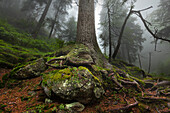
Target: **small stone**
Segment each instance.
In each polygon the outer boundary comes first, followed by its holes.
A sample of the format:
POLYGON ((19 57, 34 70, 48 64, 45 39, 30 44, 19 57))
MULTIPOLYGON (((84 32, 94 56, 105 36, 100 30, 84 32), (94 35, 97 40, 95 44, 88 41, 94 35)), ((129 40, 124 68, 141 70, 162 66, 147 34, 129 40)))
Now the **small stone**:
POLYGON ((78 102, 74 102, 74 103, 64 105, 67 106, 64 108, 69 110, 70 108, 71 110, 77 112, 75 111, 80 112, 82 112, 84 110, 85 106, 82 104, 78 102))
POLYGON ((33 96, 37 94, 36 93, 35 91, 29 91, 28 94, 29 95, 33 96))
POLYGON ((51 100, 47 98, 45 100, 46 105, 48 103, 52 103, 52 100, 51 100))

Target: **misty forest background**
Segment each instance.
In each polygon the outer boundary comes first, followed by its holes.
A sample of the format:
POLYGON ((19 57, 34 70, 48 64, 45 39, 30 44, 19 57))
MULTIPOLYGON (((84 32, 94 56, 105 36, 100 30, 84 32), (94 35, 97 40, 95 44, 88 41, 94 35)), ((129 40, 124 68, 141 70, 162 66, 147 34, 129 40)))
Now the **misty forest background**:
MULTIPOLYGON (((64 46, 75 43, 76 38, 77 10, 78 6, 78 1, 74 0, 31 0, 0 0, 0 68, 12 68, 16 66, 16 64, 32 60, 43 55, 50 54, 56 50, 64 46), (47 9, 46 5, 49 5, 49 8, 47 9), (45 9, 47 11, 45 15, 44 13, 45 9), (41 27, 36 27, 39 25, 41 27), (40 25, 40 21, 42 22, 40 25)), ((145 72, 154 73, 162 76, 169 77, 170 73, 169 66, 170 68, 170 46, 169 42, 162 41, 160 40, 156 40, 148 34, 147 30, 142 28, 136 15, 130 17, 128 21, 122 38, 122 42, 117 58, 122 60, 136 65, 147 71, 145 72), (142 61, 140 66, 139 59, 142 61)), ((96 13, 100 14, 97 19, 100 20, 99 26, 97 30, 101 32, 97 32, 99 45, 106 57, 108 58, 109 54, 109 26, 110 26, 112 43, 112 53, 114 52, 120 32, 123 23, 129 11, 130 2, 122 4, 121 0, 110 0, 108 3, 108 0, 99 0, 95 3, 96 7, 101 7, 101 12, 96 10, 96 13), (110 25, 108 21, 110 21, 110 25)), ((157 3, 157 7, 152 12, 148 13, 145 19, 153 25, 148 26, 159 36, 170 40, 170 0, 162 0, 157 3)))

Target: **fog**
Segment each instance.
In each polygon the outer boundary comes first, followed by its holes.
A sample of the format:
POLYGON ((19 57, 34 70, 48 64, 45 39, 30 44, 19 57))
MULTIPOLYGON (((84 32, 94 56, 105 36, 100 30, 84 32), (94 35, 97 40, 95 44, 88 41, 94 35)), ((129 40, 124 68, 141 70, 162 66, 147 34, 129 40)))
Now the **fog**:
MULTIPOLYGON (((154 39, 148 32, 143 25, 143 24, 139 19, 138 22, 144 31, 144 32, 143 36, 147 39, 146 40, 143 44, 143 48, 144 47, 141 53, 140 52, 142 62, 142 66, 147 72, 148 68, 149 64, 148 65, 149 59, 149 52, 151 52, 151 73, 159 73, 158 68, 159 68, 166 62, 168 61, 166 61, 170 56, 170 48, 169 43, 165 42, 161 43, 159 42, 157 45, 157 49, 155 52, 155 44, 151 44, 152 41, 154 41, 154 39)), ((152 11, 156 10, 160 0, 137 0, 137 2, 135 4, 135 9, 141 9, 146 8, 152 6, 153 6, 153 8, 145 11, 143 12, 142 13, 143 16, 147 19, 147 18, 152 11)), ((138 61, 136 61, 135 65, 139 66, 139 65, 138 61)), ((168 72, 167 74, 169 74, 168 72)), ((151 22, 152 24, 152 21, 151 22)))
MULTIPOLYGON (((140 54, 141 59, 142 63, 142 67, 147 73, 149 66, 149 54, 151 51, 151 67, 150 72, 152 73, 156 73, 158 74, 163 73, 170 74, 168 71, 164 71, 167 69, 160 69, 164 64, 164 63, 168 62, 168 58, 170 57, 170 48, 169 43, 165 42, 158 42, 156 52, 155 49, 155 45, 154 43, 150 43, 154 41, 154 39, 146 29, 143 24, 139 17, 138 19, 137 17, 137 23, 140 25, 143 30, 143 37, 147 39, 146 40, 142 45, 143 45, 143 49, 140 54)), ((134 5, 135 5, 134 9, 137 10, 139 10, 147 8, 151 6, 154 7, 150 9, 145 11, 141 12, 144 18, 147 20, 151 13, 158 8, 158 3, 159 5, 160 0, 137 0, 134 5)), ((102 0, 98 0, 99 3, 96 6, 95 14, 96 32, 98 38, 101 32, 99 28, 100 28, 100 24, 99 26, 100 20, 100 12, 102 8, 101 3, 102 5, 102 0)), ((139 63, 138 58, 134 64, 135 65, 139 66, 139 63)), ((134 15, 132 16, 136 17, 138 16, 134 15)), ((152 21, 148 21, 151 23, 152 23, 152 21)), ((99 40, 98 42, 100 42, 99 40)))

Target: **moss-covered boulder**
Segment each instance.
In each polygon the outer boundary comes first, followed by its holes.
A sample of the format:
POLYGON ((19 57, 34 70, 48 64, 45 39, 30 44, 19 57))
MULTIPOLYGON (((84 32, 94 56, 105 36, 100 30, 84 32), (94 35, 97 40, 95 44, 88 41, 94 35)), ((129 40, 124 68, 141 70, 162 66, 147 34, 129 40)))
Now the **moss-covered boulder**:
POLYGON ((40 76, 40 75, 44 70, 45 72, 46 67, 45 62, 43 58, 41 58, 35 61, 33 61, 27 64, 18 66, 13 69, 10 74, 11 79, 12 78, 19 79, 23 79, 32 78, 40 76))
POLYGON ((47 96, 51 98, 58 97, 59 97, 65 100, 75 100, 81 103, 86 104, 87 104, 100 98, 101 98, 104 93, 104 90, 101 83, 99 79, 95 76, 85 67, 79 66, 81 67, 75 68, 77 67, 69 67, 61 70, 57 70, 49 72, 48 74, 44 74, 43 77, 42 86, 47 96))

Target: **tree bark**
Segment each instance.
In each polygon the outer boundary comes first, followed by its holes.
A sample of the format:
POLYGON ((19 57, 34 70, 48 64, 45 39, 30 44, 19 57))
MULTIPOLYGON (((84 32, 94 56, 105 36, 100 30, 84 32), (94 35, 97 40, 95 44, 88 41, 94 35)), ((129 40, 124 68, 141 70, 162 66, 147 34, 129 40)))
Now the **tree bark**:
POLYGON ((107 7, 108 11, 108 15, 109 29, 109 62, 111 62, 112 54, 112 46, 111 33, 111 27, 110 14, 110 10, 108 5, 107 7))
POLYGON ((97 43, 97 41, 95 32, 95 28, 94 11, 94 0, 79 0, 79 7, 78 18, 77 31, 77 35, 76 42, 79 43, 83 44, 87 46, 88 46, 91 51, 90 52, 95 64, 103 67, 110 68, 112 67, 105 58, 103 54, 101 52, 97 43))
POLYGON ((50 6, 52 2, 52 0, 48 0, 47 4, 40 19, 37 25, 32 33, 33 38, 35 39, 37 36, 43 23, 48 11, 50 6))
POLYGON ((148 71, 148 75, 150 73, 151 63, 151 52, 149 52, 149 64, 148 71))

